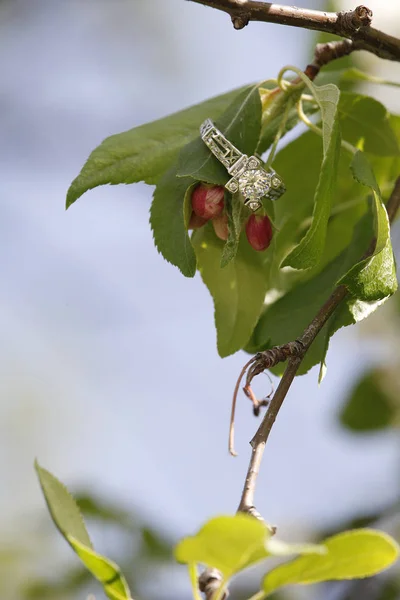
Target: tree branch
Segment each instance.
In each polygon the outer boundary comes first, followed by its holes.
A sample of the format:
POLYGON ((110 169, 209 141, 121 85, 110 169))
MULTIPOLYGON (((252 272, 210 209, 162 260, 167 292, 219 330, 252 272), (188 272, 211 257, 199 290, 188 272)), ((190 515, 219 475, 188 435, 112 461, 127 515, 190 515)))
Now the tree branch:
POLYGON ((279 24, 315 30, 340 36, 352 40, 355 50, 366 50, 381 58, 400 62, 400 40, 385 33, 371 27, 372 17, 372 11, 365 6, 361 5, 351 11, 345 11, 337 13, 312 10, 251 0, 188 0, 225 12, 230 15, 234 28, 239 30, 246 26, 250 21, 255 21, 279 24))
MULTIPOLYGON (((348 294, 346 287, 342 285, 336 288, 303 333, 299 339, 294 342, 258 354, 253 362, 252 371, 247 377, 246 386, 250 385, 252 377, 288 358, 290 356, 288 364, 270 404, 267 412, 255 435, 251 441, 252 451, 250 462, 238 511, 247 512, 255 516, 259 516, 254 506, 254 497, 257 478, 264 450, 272 428, 283 402, 288 392, 301 363, 313 341, 331 316, 348 294)), ((398 177, 389 200, 386 206, 390 222, 393 221, 400 206, 400 177, 398 177)), ((372 255, 377 240, 372 240, 365 257, 372 255)))

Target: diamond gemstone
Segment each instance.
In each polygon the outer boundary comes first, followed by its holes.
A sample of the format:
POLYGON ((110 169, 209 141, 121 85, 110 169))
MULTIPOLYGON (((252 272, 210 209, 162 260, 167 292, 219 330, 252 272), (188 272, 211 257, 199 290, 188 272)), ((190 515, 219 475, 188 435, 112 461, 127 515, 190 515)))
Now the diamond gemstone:
POLYGON ((253 200, 261 198, 267 194, 270 188, 271 179, 269 174, 260 169, 249 169, 242 174, 239 179, 239 188, 244 197, 253 200))
POLYGON ((245 204, 248 206, 250 210, 251 210, 254 212, 258 210, 261 206, 261 203, 257 200, 253 200, 245 204))
POLYGON ((249 169, 256 169, 259 165, 259 161, 256 159, 252 157, 253 158, 250 158, 247 165, 249 169))
POLYGON ((272 187, 277 188, 281 185, 281 181, 279 177, 275 176, 273 176, 271 182, 272 187))
POLYGON ((231 180, 231 181, 227 183, 225 187, 230 191, 233 193, 237 191, 239 186, 237 182, 233 180, 231 180))

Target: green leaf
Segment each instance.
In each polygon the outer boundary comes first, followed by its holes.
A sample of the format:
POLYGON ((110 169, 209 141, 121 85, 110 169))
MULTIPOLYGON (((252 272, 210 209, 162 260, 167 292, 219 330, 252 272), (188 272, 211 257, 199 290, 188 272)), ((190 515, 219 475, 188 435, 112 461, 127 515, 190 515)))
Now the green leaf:
POLYGON ((69 534, 88 547, 93 548, 80 511, 74 499, 65 486, 47 470, 41 467, 37 461, 35 461, 35 467, 44 496, 51 516, 55 525, 63 535, 69 534))
POLYGON ((335 125, 331 144, 323 160, 320 171, 320 176, 314 199, 314 208, 311 225, 306 234, 298 244, 283 261, 282 267, 289 266, 295 269, 309 269, 314 267, 318 264, 322 257, 325 245, 327 228, 330 213, 337 175, 338 161, 340 149, 340 137, 338 133, 338 126, 335 125))
POLYGON ((392 565, 398 557, 399 549, 394 540, 388 535, 378 531, 362 529, 345 532, 326 539, 324 543, 328 553, 321 555, 305 555, 277 567, 268 573, 263 580, 263 591, 267 595, 284 586, 295 584, 311 584, 325 581, 364 578, 377 574, 392 565))
POLYGON ((118 566, 113 562, 94 551, 79 509, 75 501, 63 484, 48 471, 39 466, 36 460, 35 467, 44 496, 54 523, 61 533, 77 554, 87 568, 102 584, 106 594, 112 600, 132 600, 128 586, 118 566))
POLYGON ((228 223, 229 233, 228 238, 223 248, 221 258, 221 262, 220 264, 221 268, 225 267, 230 261, 234 259, 237 253, 239 245, 239 241, 243 223, 249 212, 244 206, 239 195, 237 193, 232 196, 227 194, 225 196, 225 204, 228 217, 228 223))
POLYGON ((342 408, 339 417, 341 424, 345 427, 354 431, 361 432, 375 431, 387 428, 393 425, 399 412, 400 407, 398 401, 397 388, 392 386, 398 371, 396 367, 395 373, 391 373, 389 369, 375 369, 367 373, 360 378, 350 392, 349 397, 342 408))
POLYGON ((271 534, 265 524, 249 515, 239 513, 233 516, 223 516, 211 519, 202 527, 196 535, 182 539, 175 549, 175 556, 178 562, 189 564, 199 563, 216 568, 221 572, 225 582, 237 572, 260 560, 259 551, 265 551, 265 544, 271 534), (252 555, 254 558, 253 562, 249 562, 252 555))
POLYGON ((166 173, 157 186, 154 195, 150 213, 150 222, 156 247, 166 260, 179 268, 185 277, 194 277, 196 270, 196 258, 186 227, 185 221, 187 217, 185 209, 188 205, 188 199, 184 200, 190 195, 193 188, 193 180, 189 178, 177 178, 175 165, 166 173))
POLYGON ((268 285, 268 263, 272 254, 272 246, 264 253, 254 251, 248 243, 245 235, 241 235, 238 251, 235 258, 221 270, 220 266, 221 258, 224 243, 217 238, 210 224, 194 232, 192 239, 198 262, 198 266, 203 280, 213 297, 215 310, 215 322, 217 333, 217 348, 221 357, 227 356, 244 347, 251 335, 262 309, 265 295, 268 285))
POLYGON ((382 156, 395 156, 399 154, 399 144, 390 122, 390 116, 386 108, 379 102, 373 98, 359 94, 348 92, 342 92, 339 104, 339 110, 342 127, 342 135, 345 140, 369 153, 382 156))
POLYGON ((317 265, 321 258, 325 244, 327 226, 330 213, 337 174, 340 145, 340 139, 337 115, 337 107, 339 99, 339 89, 332 84, 320 87, 309 84, 320 107, 323 126, 323 159, 320 171, 319 179, 314 199, 314 208, 311 226, 304 237, 285 259, 282 266, 289 266, 295 269, 308 269, 317 265))
POLYGON ((386 210, 382 200, 381 194, 372 169, 364 153, 358 151, 354 156, 351 167, 355 179, 372 190, 374 198, 376 245, 373 255, 356 264, 345 276, 340 279, 339 283, 346 285, 349 291, 355 299, 368 302, 381 300, 393 294, 397 288, 397 281, 395 265, 390 237, 390 226, 386 210))
POLYGON ((141 181, 151 184, 156 183, 165 171, 169 169, 176 159, 181 148, 198 135, 200 125, 207 118, 217 119, 237 95, 241 93, 243 88, 239 88, 163 118, 107 138, 92 152, 77 178, 72 182, 67 195, 67 208, 80 197, 83 193, 100 185, 109 184, 128 184, 141 181))
POLYGON ((86 567, 91 573, 102 585, 107 597, 113 600, 131 600, 131 597, 128 585, 119 567, 112 561, 94 551, 94 550, 83 544, 71 535, 67 534, 65 537, 81 560, 86 567))
MULTIPOLYGON (((236 97, 221 117, 216 121, 215 125, 241 152, 250 155, 255 151, 259 140, 261 125, 261 103, 258 83, 248 87, 236 97)), ((200 136, 182 149, 179 159, 178 176, 185 177, 191 177, 196 180, 224 186, 230 177, 226 169, 207 147, 200 136)))

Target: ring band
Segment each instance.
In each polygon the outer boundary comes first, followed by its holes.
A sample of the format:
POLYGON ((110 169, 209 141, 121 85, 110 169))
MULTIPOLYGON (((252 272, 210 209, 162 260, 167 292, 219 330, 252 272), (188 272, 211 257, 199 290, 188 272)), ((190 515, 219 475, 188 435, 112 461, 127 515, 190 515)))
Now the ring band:
POLYGON ((254 212, 262 206, 261 198, 265 196, 272 200, 278 199, 286 190, 282 180, 273 169, 265 170, 262 165, 262 161, 258 157, 254 156, 249 157, 238 150, 214 125, 209 118, 200 126, 200 134, 203 141, 208 147, 214 155, 223 165, 232 177, 226 184, 225 188, 232 193, 240 191, 245 199, 245 204, 254 212))

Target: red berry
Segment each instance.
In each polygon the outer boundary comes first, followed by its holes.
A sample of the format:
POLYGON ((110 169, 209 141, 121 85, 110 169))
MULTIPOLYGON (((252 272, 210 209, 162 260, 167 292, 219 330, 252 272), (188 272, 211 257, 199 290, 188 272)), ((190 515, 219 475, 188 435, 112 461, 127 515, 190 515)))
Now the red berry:
POLYGON ((269 217, 265 215, 265 216, 253 214, 249 218, 246 224, 246 235, 251 247, 258 251, 263 251, 267 249, 271 242, 273 234, 271 223, 269 217))
POLYGON ((193 210, 198 217, 208 220, 221 214, 224 206, 224 187, 204 184, 203 183, 196 187, 192 194, 191 200, 193 210))
POLYGON ((207 221, 207 220, 202 218, 198 216, 193 212, 192 213, 189 222, 188 227, 189 231, 191 229, 197 229, 202 227, 207 221))
POLYGON ((228 225, 228 217, 226 213, 224 213, 212 219, 212 223, 216 234, 218 238, 224 241, 228 239, 229 232, 228 225))

